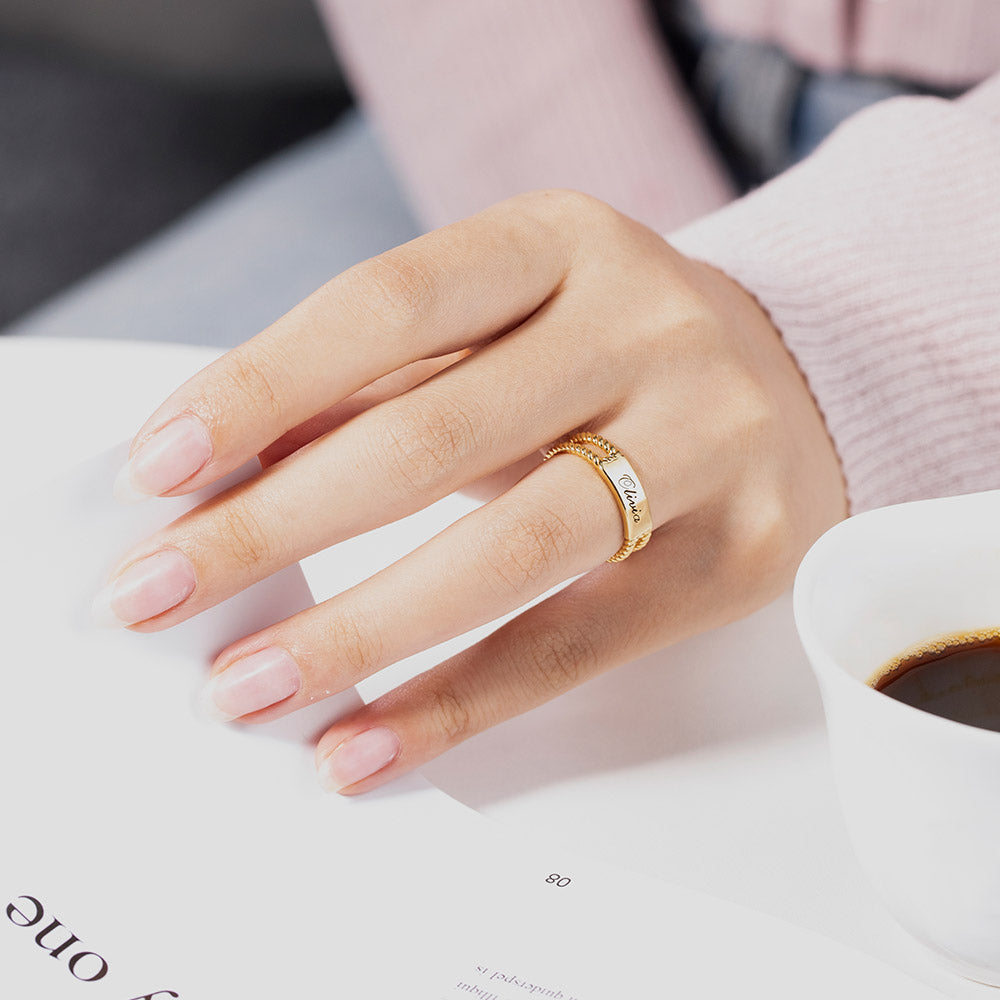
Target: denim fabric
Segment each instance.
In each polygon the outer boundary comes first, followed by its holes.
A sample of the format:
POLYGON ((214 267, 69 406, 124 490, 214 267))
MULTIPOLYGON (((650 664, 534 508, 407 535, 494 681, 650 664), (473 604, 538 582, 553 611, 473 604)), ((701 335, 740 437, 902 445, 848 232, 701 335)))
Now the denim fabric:
POLYGON ((782 48, 770 43, 726 36, 713 30, 701 14, 696 0, 654 0, 654 8, 665 42, 735 182, 744 191, 766 181, 810 153, 842 121, 869 104, 902 94, 936 94, 950 98, 961 91, 934 90, 917 82, 850 72, 818 72, 799 65, 782 48))
POLYGON ((937 93, 943 96, 952 96, 944 91, 933 91, 919 85, 884 77, 871 77, 850 73, 812 73, 804 74, 788 128, 787 144, 789 161, 794 162, 808 155, 840 123, 867 105, 899 95, 937 93))

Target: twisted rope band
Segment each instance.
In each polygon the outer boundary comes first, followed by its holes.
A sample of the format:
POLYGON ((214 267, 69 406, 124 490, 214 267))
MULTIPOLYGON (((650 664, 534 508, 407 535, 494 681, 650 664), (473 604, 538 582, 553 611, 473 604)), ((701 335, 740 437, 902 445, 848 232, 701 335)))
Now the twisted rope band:
POLYGON ((570 437, 544 452, 544 461, 560 453, 574 454, 590 463, 599 471, 618 502, 623 522, 624 542, 617 552, 609 558, 608 562, 620 562, 646 545, 651 537, 653 527, 647 498, 634 469, 622 453, 610 442, 598 435, 587 432, 581 432, 570 437), (597 453, 588 445, 600 449, 603 455, 597 453))

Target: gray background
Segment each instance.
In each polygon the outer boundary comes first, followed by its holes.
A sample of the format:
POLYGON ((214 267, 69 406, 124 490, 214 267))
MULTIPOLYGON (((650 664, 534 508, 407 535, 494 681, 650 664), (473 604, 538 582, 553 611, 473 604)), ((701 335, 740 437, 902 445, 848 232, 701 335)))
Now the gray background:
POLYGON ((337 122, 352 102, 323 28, 309 0, 213 0, 209 3, 178 0, 136 3, 132 0, 2 0, 0 7, 0 328, 26 315, 34 307, 151 236, 258 163, 337 122))

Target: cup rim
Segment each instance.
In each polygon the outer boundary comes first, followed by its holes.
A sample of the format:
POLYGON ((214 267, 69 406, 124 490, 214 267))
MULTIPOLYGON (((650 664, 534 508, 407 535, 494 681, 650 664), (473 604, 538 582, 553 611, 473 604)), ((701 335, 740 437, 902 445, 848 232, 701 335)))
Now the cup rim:
MULTIPOLYGON (((901 507, 910 507, 936 502, 923 500, 876 508, 848 517, 829 528, 814 542, 801 560, 794 579, 792 598, 793 616, 799 639, 812 669, 821 686, 827 683, 835 684, 852 693, 854 697, 867 698, 874 707, 876 697, 883 711, 899 713, 900 718, 936 729, 940 732, 960 732, 967 738, 974 738, 995 747, 1000 745, 1000 731, 991 730, 939 716, 886 696, 839 664, 828 651, 811 625, 811 613, 807 605, 810 586, 820 573, 820 568, 831 546, 835 545, 843 532, 854 530, 849 524, 861 519, 881 518, 887 516, 885 512, 901 507)), ((1000 498, 1000 491, 987 491, 995 494, 1000 498)), ((981 493, 973 496, 985 496, 981 493)))

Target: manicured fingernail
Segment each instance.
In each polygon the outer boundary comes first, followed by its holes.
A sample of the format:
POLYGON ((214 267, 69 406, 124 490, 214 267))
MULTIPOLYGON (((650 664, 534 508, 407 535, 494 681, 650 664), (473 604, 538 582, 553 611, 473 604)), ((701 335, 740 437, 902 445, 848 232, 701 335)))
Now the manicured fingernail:
POLYGON ((192 415, 183 415, 169 422, 139 447, 119 473, 114 485, 114 496, 121 502, 130 503, 166 492, 188 479, 203 467, 212 455, 212 442, 207 429, 200 419, 192 415))
POLYGON ((100 624, 120 626, 137 623, 154 617, 178 605, 194 591, 197 582, 194 567, 185 555, 175 549, 165 549, 134 562, 95 597, 92 607, 94 620, 100 624))
POLYGON ((207 718, 226 721, 255 712, 281 701, 296 693, 301 688, 301 676, 296 662, 286 650, 278 647, 268 647, 235 661, 208 681, 199 699, 197 707, 199 714, 207 718))
POLYGON ((400 745, 398 736, 391 730, 385 727, 376 727, 363 732, 342 742, 319 765, 319 779, 322 787, 328 791, 339 791, 362 780, 377 772, 392 762, 399 755, 400 745))

